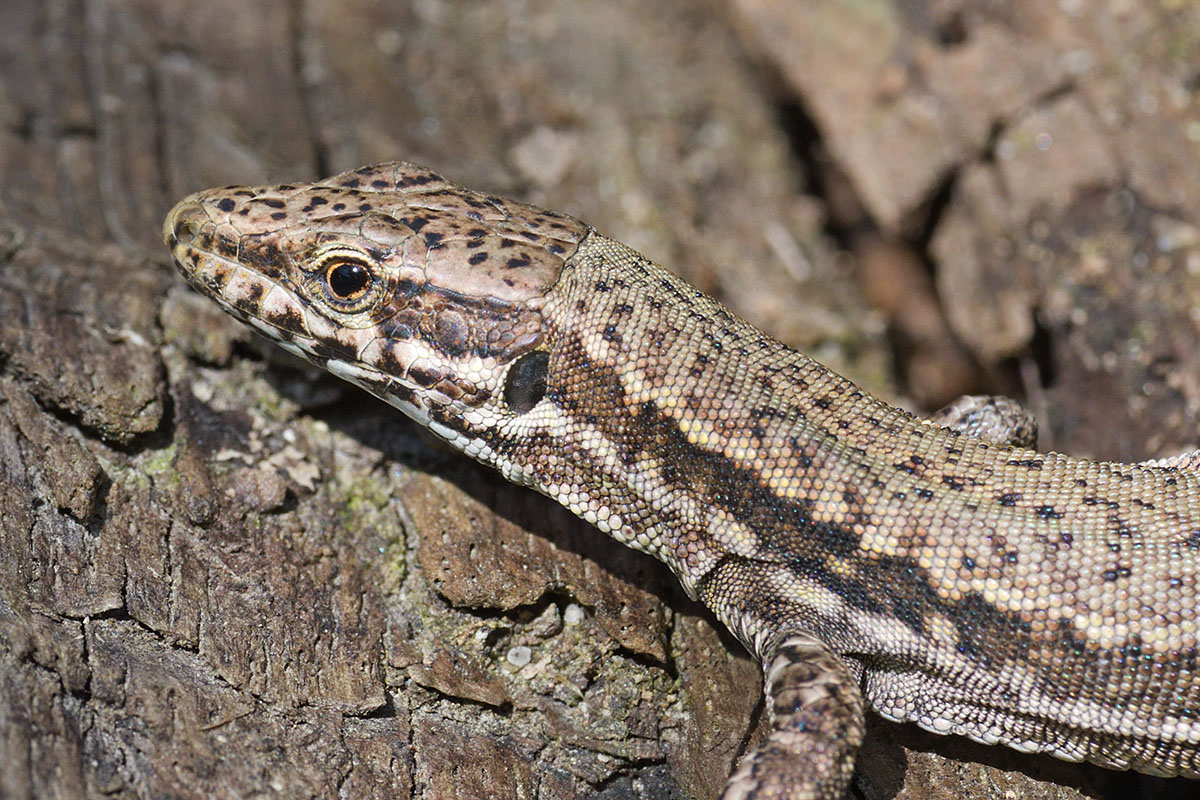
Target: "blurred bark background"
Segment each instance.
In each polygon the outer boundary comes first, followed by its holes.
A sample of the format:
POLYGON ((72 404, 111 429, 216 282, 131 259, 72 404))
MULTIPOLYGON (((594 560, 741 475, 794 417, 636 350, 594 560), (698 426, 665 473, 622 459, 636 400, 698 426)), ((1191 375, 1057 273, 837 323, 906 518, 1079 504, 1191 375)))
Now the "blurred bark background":
MULTIPOLYGON (((755 323, 896 403, 927 411, 966 391, 1021 395, 1042 417, 1044 449, 1133 461, 1197 447, 1200 378, 1200 5, 1190 0, 1011 0, 608 0, 257 0, 0 0, 0 798, 149 797, 712 798, 757 730, 759 670, 657 563, 621 548, 544 500, 423 440, 398 413, 267 345, 188 290, 170 268, 158 229, 173 200, 208 185, 308 180, 369 162, 408 158, 457 181, 575 214, 683 275, 755 323)), ((860 798, 1192 797, 1197 784, 1119 774, 934 736, 875 720, 853 789, 860 798)))

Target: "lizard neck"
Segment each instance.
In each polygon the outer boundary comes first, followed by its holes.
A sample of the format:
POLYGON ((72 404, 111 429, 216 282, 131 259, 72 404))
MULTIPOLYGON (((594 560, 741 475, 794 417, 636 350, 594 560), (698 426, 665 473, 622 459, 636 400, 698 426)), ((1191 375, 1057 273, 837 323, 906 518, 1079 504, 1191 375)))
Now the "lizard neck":
MULTIPOLYGON (((544 443, 532 441, 526 462, 536 485, 622 542, 656 556, 672 568, 692 595, 706 574, 726 555, 767 558, 769 542, 820 526, 819 537, 831 542, 832 530, 813 514, 814 505, 832 505, 805 486, 830 486, 818 478, 839 473, 837 465, 870 444, 872 437, 928 425, 871 397, 849 381, 744 323, 711 299, 622 245, 592 232, 568 264, 546 303, 551 359, 548 395, 560 412, 559 424, 550 427, 573 471, 569 476, 558 461, 544 459, 544 443)), ((847 491, 859 478, 847 475, 847 491)))

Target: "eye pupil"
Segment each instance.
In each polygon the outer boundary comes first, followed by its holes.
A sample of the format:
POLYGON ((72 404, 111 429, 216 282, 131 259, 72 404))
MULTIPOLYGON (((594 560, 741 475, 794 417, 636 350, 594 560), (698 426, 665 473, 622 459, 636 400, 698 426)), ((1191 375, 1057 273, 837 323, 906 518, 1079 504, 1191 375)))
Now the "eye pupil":
POLYGON ((370 285, 371 277, 367 269, 359 263, 350 261, 344 261, 331 266, 326 273, 326 279, 330 292, 340 300, 349 301, 357 299, 362 296, 370 285))
POLYGON ((546 381, 549 361, 549 354, 543 351, 534 351, 521 356, 510 368, 506 377, 504 392, 504 401, 514 411, 522 415, 531 410, 545 396, 547 389, 546 381))

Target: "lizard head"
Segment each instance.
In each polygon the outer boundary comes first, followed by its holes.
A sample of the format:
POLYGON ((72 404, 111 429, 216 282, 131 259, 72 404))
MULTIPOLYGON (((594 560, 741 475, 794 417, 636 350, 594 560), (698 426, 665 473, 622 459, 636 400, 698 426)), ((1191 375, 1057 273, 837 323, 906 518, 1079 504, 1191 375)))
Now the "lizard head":
POLYGON ((289 350, 374 393, 464 450, 507 416, 528 412, 544 395, 548 328, 542 309, 565 264, 590 229, 577 220, 504 199, 453 187, 436 174, 410 164, 395 162, 346 172, 315 184, 217 188, 193 194, 171 209, 164 225, 164 238, 180 271, 193 287, 217 301, 223 308, 289 350))

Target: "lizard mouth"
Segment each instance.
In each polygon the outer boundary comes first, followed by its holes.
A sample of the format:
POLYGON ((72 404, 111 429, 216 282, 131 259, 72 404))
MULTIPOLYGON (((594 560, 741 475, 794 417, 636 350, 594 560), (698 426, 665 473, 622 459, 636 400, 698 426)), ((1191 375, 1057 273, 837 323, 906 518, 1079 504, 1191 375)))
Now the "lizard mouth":
POLYGON ((317 337, 301 299, 287 287, 280 268, 267 264, 245 265, 240 258, 240 237, 218 225, 200 195, 193 195, 173 207, 164 221, 163 235, 177 269, 192 287, 214 300, 226 311, 275 340, 295 344, 301 349, 315 351, 317 337))
POLYGON ((164 241, 170 249, 175 266, 191 286, 217 303, 223 310, 296 355, 367 390, 411 415, 416 411, 425 412, 424 404, 393 375, 405 373, 405 366, 394 346, 387 349, 390 367, 387 371, 371 365, 384 343, 373 331, 340 328, 312 310, 290 285, 279 265, 259 264, 250 267, 238 260, 238 243, 235 235, 222 233, 201 197, 195 194, 176 205, 167 215, 163 229, 164 241))

